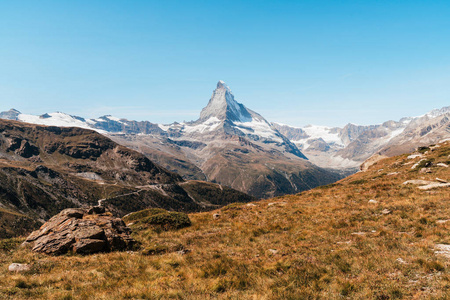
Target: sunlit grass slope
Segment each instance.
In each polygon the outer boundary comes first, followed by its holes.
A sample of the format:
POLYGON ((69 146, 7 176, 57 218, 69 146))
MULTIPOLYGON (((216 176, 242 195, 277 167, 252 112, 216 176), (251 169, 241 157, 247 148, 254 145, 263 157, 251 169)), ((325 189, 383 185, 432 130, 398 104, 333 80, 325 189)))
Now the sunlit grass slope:
MULTIPOLYGON (((446 257, 444 252, 436 253, 439 244, 450 244, 450 187, 442 182, 450 179, 450 142, 430 148, 423 148, 413 156, 404 155, 380 161, 365 172, 360 172, 337 183, 294 195, 281 197, 248 204, 233 204, 213 212, 190 214, 191 226, 177 229, 166 226, 156 226, 145 221, 158 219, 151 214, 165 212, 156 210, 125 218, 134 231, 134 237, 141 242, 140 250, 130 253, 115 253, 83 256, 47 257, 19 247, 21 239, 3 240, 0 245, 0 298, 13 299, 282 299, 450 299, 450 257, 446 257), (11 262, 31 263, 31 271, 24 274, 11 274, 6 270, 11 262), (435 182, 438 187, 427 189, 426 184, 403 184, 409 180, 423 180, 435 182)), ((184 220, 184 216, 174 217, 177 221, 184 220)))

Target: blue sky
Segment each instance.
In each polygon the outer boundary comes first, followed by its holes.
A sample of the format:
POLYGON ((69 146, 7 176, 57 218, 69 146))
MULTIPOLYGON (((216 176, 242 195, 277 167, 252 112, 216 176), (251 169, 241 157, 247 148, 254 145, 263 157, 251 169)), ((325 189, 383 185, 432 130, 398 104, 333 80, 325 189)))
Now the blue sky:
POLYGON ((41 114, 46 112, 61 111, 86 117, 96 117, 107 114, 134 119, 165 123, 196 119, 208 100, 218 80, 222 79, 230 86, 239 102, 260 113, 269 120, 299 126, 310 124, 341 126, 348 122, 360 124, 377 124, 389 119, 420 115, 432 109, 450 105, 450 1, 207 1, 0 1, 0 111, 14 107, 25 113, 41 114))

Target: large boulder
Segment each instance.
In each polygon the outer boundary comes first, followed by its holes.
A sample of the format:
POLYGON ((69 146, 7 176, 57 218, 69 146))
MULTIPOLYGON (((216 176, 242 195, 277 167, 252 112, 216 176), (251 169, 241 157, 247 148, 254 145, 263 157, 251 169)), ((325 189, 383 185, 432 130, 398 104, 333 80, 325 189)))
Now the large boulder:
POLYGON ((107 213, 95 214, 92 209, 88 211, 81 209, 66 209, 54 216, 39 229, 31 233, 23 244, 30 245, 33 251, 54 255, 60 255, 71 251, 75 253, 84 254, 103 252, 131 250, 135 244, 135 240, 131 238, 130 233, 131 231, 120 218, 116 218, 107 213))

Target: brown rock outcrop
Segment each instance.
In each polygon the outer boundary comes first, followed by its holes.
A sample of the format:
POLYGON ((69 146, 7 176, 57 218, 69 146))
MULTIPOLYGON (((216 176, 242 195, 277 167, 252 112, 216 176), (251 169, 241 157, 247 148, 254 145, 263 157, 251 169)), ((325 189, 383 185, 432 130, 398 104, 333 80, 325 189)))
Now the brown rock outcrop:
POLYGON ((88 254, 100 252, 131 250, 135 242, 130 235, 130 230, 120 218, 116 218, 107 213, 97 214, 92 214, 93 210, 89 210, 91 214, 82 209, 75 209, 71 208, 62 211, 53 217, 39 229, 30 234, 23 245, 31 245, 33 251, 54 255, 59 255, 64 254, 70 251, 81 254, 88 254))

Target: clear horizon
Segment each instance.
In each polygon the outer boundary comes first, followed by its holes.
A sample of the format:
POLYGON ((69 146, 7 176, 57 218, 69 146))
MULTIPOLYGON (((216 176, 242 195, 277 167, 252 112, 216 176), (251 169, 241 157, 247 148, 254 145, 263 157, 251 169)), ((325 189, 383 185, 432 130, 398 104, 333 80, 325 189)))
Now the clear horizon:
POLYGON ((309 124, 333 126, 342 126, 348 123, 367 125, 405 117, 422 115, 432 110, 450 105, 450 3, 446 1, 398 1, 394 3, 382 1, 276 1, 228 1, 221 4, 199 1, 136 1, 129 3, 118 1, 83 1, 68 3, 53 1, 0 3, 0 112, 14 108, 26 114, 40 114, 58 111, 89 118, 107 115, 157 123, 168 123, 195 120, 206 105, 218 81, 223 80, 231 87, 237 101, 262 115, 269 121, 300 127, 309 124))

